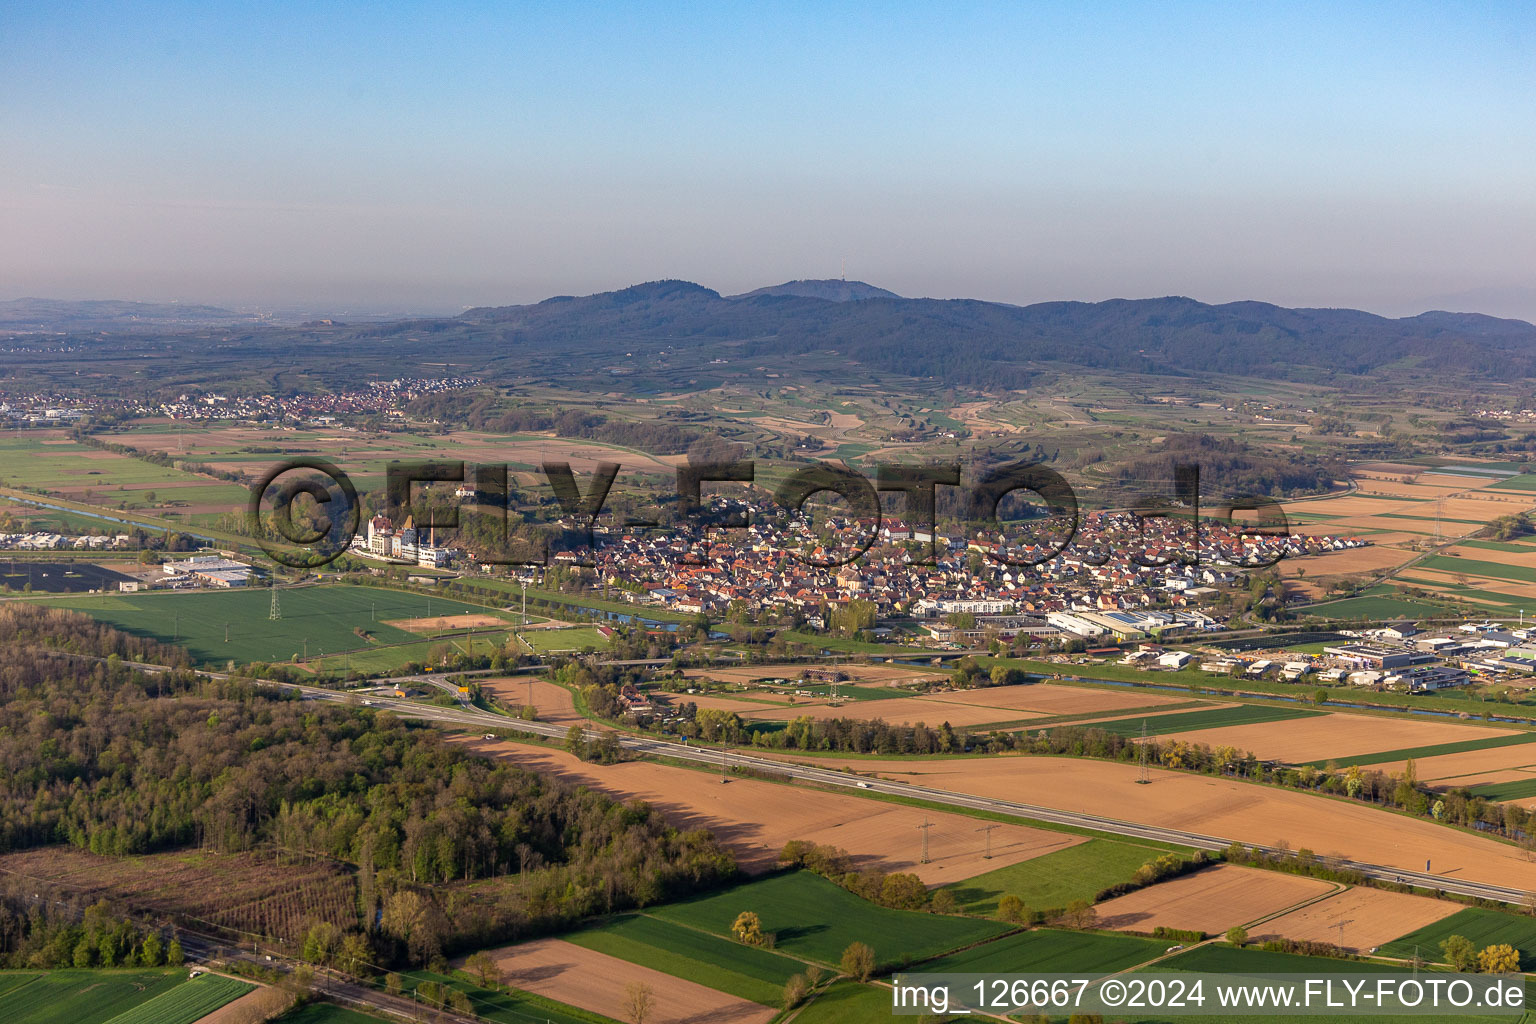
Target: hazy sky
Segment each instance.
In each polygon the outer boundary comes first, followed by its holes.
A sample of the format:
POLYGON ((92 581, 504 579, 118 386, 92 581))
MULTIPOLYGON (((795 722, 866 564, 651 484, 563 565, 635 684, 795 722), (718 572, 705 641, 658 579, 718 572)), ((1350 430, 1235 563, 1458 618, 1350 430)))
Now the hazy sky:
POLYGON ((1182 294, 1213 302, 1250 297, 1294 305, 1351 305, 1397 315, 1443 306, 1536 318, 1536 4, 935 4, 614 5, 189 3, 0 6, 0 296, 110 297, 327 308, 438 309, 597 291, 668 276, 691 279, 728 293, 799 277, 855 276, 909 295, 970 296, 1014 302, 1182 294))

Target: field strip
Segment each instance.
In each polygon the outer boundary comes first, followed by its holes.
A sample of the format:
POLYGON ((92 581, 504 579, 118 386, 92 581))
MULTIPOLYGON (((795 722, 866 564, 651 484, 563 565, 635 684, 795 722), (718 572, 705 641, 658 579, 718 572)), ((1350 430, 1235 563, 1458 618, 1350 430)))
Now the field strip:
POLYGON ((1507 737, 1499 737, 1434 744, 1359 755, 1346 755, 1302 763, 1317 768, 1326 768, 1330 763, 1344 768, 1351 765, 1364 766, 1483 750, 1536 742, 1536 731, 1514 733, 1507 737))

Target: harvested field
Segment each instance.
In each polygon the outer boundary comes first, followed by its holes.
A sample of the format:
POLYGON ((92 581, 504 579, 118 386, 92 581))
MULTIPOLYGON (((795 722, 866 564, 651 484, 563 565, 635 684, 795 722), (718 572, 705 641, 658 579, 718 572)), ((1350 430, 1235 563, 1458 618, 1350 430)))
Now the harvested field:
POLYGON ((1223 864, 1159 883, 1098 904, 1099 927, 1123 931, 1151 932, 1158 927, 1200 931, 1210 935, 1222 934, 1232 926, 1246 924, 1327 893, 1336 886, 1326 881, 1254 868, 1223 864))
POLYGON ((970 727, 1042 717, 1040 713, 949 702, 941 702, 928 697, 917 697, 851 702, 838 706, 822 703, 816 705, 782 706, 747 713, 742 716, 749 720, 781 720, 805 717, 819 720, 840 718, 879 719, 891 725, 923 723, 934 728, 945 722, 957 727, 970 727))
POLYGON ((924 699, 940 702, 975 705, 1012 711, 1026 711, 1049 715, 1083 714, 1120 709, 1130 710, 1168 703, 1171 698, 1168 694, 1146 694, 1130 691, 1098 689, 1049 683, 1034 683, 943 692, 928 695, 924 699))
MULTIPOLYGON (((1415 772, 1421 782, 1445 785, 1460 785, 1462 779, 1491 772, 1536 766, 1536 744, 1516 744, 1512 745, 1414 759, 1415 772)), ((1407 759, 1368 766, 1389 775, 1400 775, 1405 769, 1407 759)))
POLYGON ((1278 917, 1250 930, 1250 940, 1259 941, 1274 938, 1328 942, 1359 952, 1365 952, 1452 915, 1465 908, 1461 904, 1418 896, 1363 887, 1355 887, 1278 917))
POLYGON ((479 680, 480 686, 510 709, 520 708, 531 699, 540 721, 561 724, 578 723, 593 725, 576 711, 572 694, 564 687, 548 681, 523 677, 498 677, 479 680))
POLYGON ((602 953, 556 939, 544 939, 489 951, 508 985, 618 1020, 627 1020, 626 989, 632 982, 648 985, 656 996, 656 1010, 647 1020, 657 1024, 696 1024, 700 1021, 722 1024, 762 1024, 777 1015, 772 1009, 602 953))
POLYGON ((706 827, 732 848, 744 870, 761 871, 773 867, 784 844, 794 838, 843 847, 853 855, 857 866, 916 873, 930 886, 960 880, 1083 842, 1083 837, 1017 825, 1002 825, 991 834, 993 858, 985 860, 983 839, 973 818, 753 779, 737 778, 724 785, 711 773, 644 762, 628 762, 607 766, 586 763, 564 752, 500 741, 468 740, 473 749, 581 785, 586 785, 621 800, 645 800, 680 828, 706 827), (919 828, 925 820, 933 824, 929 832, 930 863, 920 864, 919 828))
POLYGON ((1437 874, 1528 889, 1536 888, 1536 866, 1515 846, 1361 804, 1229 779, 1152 768, 1150 785, 1137 785, 1138 766, 1064 757, 995 756, 922 761, 817 759, 821 768, 845 764, 895 780, 979 796, 1024 801, 1064 810, 1088 811, 1115 819, 1175 828, 1241 842, 1309 848, 1321 855, 1342 854, 1351 859, 1420 871, 1428 858, 1437 874))
POLYGON ((415 633, 433 633, 459 629, 503 626, 508 623, 493 615, 472 613, 448 616, 425 617, 417 619, 404 619, 388 620, 383 624, 415 633))
POLYGON ((1312 555, 1286 560, 1282 565, 1293 573, 1297 570, 1304 569, 1309 577, 1325 576, 1370 572, 1396 567, 1411 559, 1415 553, 1401 548, 1373 544, 1366 547, 1347 549, 1320 555, 1312 555))
POLYGON ((1227 744, 1263 759, 1300 763, 1336 757, 1340 764, 1347 763, 1347 755, 1372 753, 1446 742, 1506 736, 1510 730, 1344 713, 1327 713, 1320 716, 1165 734, 1161 739, 1203 743, 1213 748, 1227 744))

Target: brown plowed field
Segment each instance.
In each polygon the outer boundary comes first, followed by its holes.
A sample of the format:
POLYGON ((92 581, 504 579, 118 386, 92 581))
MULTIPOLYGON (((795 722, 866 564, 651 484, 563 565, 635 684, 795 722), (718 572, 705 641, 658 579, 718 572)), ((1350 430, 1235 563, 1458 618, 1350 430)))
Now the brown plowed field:
POLYGON ((1048 683, 1035 683, 942 692, 929 695, 923 699, 941 702, 976 705, 1013 711, 1029 711, 1047 715, 1084 714, 1122 709, 1133 711, 1138 708, 1168 703, 1178 697, 1166 694, 1151 695, 1128 690, 1120 691, 1071 686, 1048 683))
POLYGON ((1358 951, 1367 951, 1449 916, 1464 908, 1462 904, 1364 887, 1356 887, 1281 916, 1250 930, 1250 940, 1259 941, 1275 937, 1328 942, 1358 951))
POLYGON ((633 982, 648 985, 655 996, 655 1008, 647 1024, 760 1024, 776 1016, 772 1009, 658 971, 556 939, 543 939, 489 951, 508 985, 618 1020, 630 1020, 626 1004, 627 986, 633 982))
POLYGON ((1168 827, 1250 843, 1308 848, 1322 855, 1341 853, 1352 859, 1420 871, 1428 858, 1435 874, 1536 890, 1536 865, 1514 846, 1366 805, 1236 780, 1153 768, 1151 785, 1137 785, 1138 766, 1063 757, 993 756, 916 761, 816 759, 821 768, 846 764, 893 779, 962 793, 1037 804, 1063 810, 1086 811, 1116 819, 1168 827))
POLYGON ((1230 745, 1264 759, 1274 759, 1295 763, 1334 757, 1340 765, 1348 765, 1350 756, 1434 744, 1497 737, 1509 734, 1506 729, 1340 713, 1330 713, 1315 717, 1213 728, 1159 736, 1159 741, 1183 740, 1211 746, 1230 745))
POLYGON ((735 851, 740 864, 750 872, 772 868, 783 845, 793 838, 840 846, 854 855, 857 866, 916 873, 929 886, 955 881, 1081 843, 1083 837, 1016 825, 1002 825, 992 833, 992 860, 985 859, 984 838, 975 819, 963 815, 935 812, 854 796, 743 778, 723 784, 712 773, 643 762, 629 762, 606 766, 585 763, 561 751, 500 741, 468 740, 473 749, 604 792, 620 800, 646 800, 680 828, 707 827, 735 851), (921 864, 921 825, 929 821, 930 863, 921 864))
POLYGON ((816 719, 851 718, 869 720, 879 719, 893 725, 923 723, 934 728, 945 722, 957 727, 968 727, 1043 717, 1035 712, 939 701, 924 697, 845 702, 839 706, 827 704, 774 707, 770 709, 748 712, 742 716, 750 720, 790 720, 801 717, 816 719))
MULTIPOLYGON (((1417 777, 1421 782, 1458 783, 1461 777, 1536 765, 1536 742, 1415 759, 1414 764, 1417 777)), ((1406 760, 1366 766, 1365 771, 1377 771, 1391 775, 1401 775, 1405 770, 1406 760)))
POLYGON ((558 724, 569 724, 574 723, 593 724, 576 712, 572 695, 567 689, 552 682, 524 677, 498 677, 480 680, 481 688, 498 698, 507 708, 516 710, 528 702, 529 689, 531 684, 533 702, 538 711, 538 720, 558 724))
POLYGON ((1243 925, 1329 892, 1334 884, 1311 878, 1248 867, 1225 864, 1159 883, 1097 905, 1099 927, 1149 933, 1158 927, 1203 931, 1209 935, 1221 934, 1234 925, 1243 925))

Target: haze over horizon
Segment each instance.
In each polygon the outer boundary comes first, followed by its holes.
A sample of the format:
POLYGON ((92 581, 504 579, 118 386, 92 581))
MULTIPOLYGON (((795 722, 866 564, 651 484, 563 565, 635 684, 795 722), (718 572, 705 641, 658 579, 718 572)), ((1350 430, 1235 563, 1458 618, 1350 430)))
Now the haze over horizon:
POLYGON ((0 18, 0 129, 9 153, 0 175, 0 297, 115 298, 270 308, 438 313, 606 291, 660 278, 690 279, 729 295, 792 279, 847 276, 909 295, 1011 302, 1186 295, 1211 304, 1248 298, 1288 306, 1354 307, 1396 317, 1438 308, 1536 320, 1536 116, 1536 10, 1513 2, 1474 9, 1180 6, 1141 10, 1095 5, 865 9, 850 7, 572 9, 558 5, 425 7, 169 5, 66 11, 8 9, 0 18))

